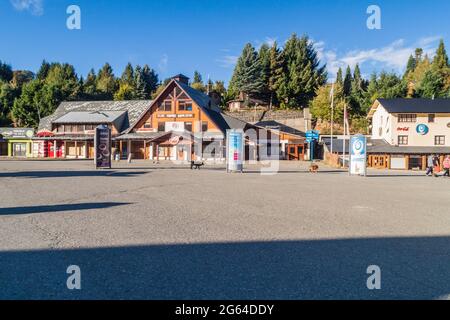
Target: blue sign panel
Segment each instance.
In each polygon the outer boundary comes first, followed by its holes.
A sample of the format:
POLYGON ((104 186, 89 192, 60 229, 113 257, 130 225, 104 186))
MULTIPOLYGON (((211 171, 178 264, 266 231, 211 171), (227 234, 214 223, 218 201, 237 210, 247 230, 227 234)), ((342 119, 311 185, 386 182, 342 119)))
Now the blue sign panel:
POLYGON ((416 128, 416 132, 421 135, 425 135, 428 134, 429 130, 428 126, 424 124, 419 124, 416 128))

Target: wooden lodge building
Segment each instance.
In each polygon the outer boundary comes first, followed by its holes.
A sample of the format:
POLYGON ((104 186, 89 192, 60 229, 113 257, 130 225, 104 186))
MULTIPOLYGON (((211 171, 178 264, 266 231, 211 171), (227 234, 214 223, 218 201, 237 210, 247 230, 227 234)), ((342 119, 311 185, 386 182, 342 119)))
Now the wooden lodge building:
POLYGON ((189 86, 187 77, 178 74, 169 82, 165 88, 154 100, 132 101, 105 101, 63 102, 52 115, 41 120, 37 133, 33 140, 33 157, 57 158, 90 159, 94 157, 94 128, 99 125, 108 125, 112 130, 113 153, 119 153, 121 158, 127 158, 131 152, 133 159, 189 161, 193 159, 214 160, 224 160, 226 151, 225 146, 226 130, 231 129, 243 129, 246 133, 246 160, 262 160, 265 154, 271 154, 272 141, 278 141, 281 158, 303 160, 299 152, 305 153, 305 138, 300 135, 262 128, 222 113, 214 96, 205 94, 189 86), (288 156, 295 153, 296 157, 288 156))

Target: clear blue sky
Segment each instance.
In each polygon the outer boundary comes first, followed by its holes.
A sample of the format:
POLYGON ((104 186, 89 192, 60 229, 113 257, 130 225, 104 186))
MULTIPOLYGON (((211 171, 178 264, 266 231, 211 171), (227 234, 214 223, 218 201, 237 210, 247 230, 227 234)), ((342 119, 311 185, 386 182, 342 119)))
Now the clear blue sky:
POLYGON ((135 64, 148 64, 157 70, 162 79, 180 72, 192 77, 194 70, 199 70, 205 79, 209 73, 212 79, 229 81, 233 68, 233 63, 247 41, 257 46, 275 39, 282 45, 291 33, 308 34, 316 43, 323 62, 327 62, 331 78, 339 65, 361 63, 363 74, 368 75, 374 70, 401 71, 408 56, 418 46, 424 47, 426 52, 434 52, 440 37, 450 46, 449 35, 450 25, 448 14, 450 10, 450 0, 421 1, 417 0, 378 0, 374 1, 356 0, 198 0, 40 0, 0 0, 0 60, 10 63, 16 69, 27 69, 36 71, 42 60, 72 63, 79 74, 85 75, 92 68, 99 69, 104 62, 109 62, 119 76, 127 62, 135 64), (66 27, 66 9, 71 3, 81 7, 82 30, 69 31, 66 27), (369 30, 366 26, 367 15, 366 10, 371 3, 381 7, 382 30, 369 30))

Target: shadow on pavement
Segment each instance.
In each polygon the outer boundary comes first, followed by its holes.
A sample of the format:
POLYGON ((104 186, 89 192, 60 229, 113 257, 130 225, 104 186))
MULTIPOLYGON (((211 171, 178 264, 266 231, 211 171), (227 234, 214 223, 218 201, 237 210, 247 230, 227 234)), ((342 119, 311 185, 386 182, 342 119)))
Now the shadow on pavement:
POLYGON ((104 176, 113 177, 130 177, 142 175, 149 173, 149 172, 138 171, 118 172, 110 170, 99 170, 97 171, 93 170, 91 171, 33 171, 11 172, 0 172, 0 178, 57 178, 80 177, 100 177, 104 176))
POLYGON ((411 237, 407 238, 377 238, 224 243, 155 245, 64 250, 20 251, 0 251, 0 299, 432 299, 441 298, 450 293, 450 237, 411 237), (66 286, 67 276, 66 271, 69 265, 78 265, 81 269, 81 291, 69 291, 66 286), (366 283, 368 277, 367 270, 369 265, 378 265, 381 269, 381 290, 367 290, 366 283))
POLYGON ((110 208, 112 207, 126 205, 131 203, 107 202, 103 202, 101 203, 84 203, 70 204, 48 205, 34 206, 24 207, 20 207, 0 208, 0 216, 9 215, 34 214, 32 213, 50 213, 54 212, 75 211, 81 210, 100 209, 110 208))

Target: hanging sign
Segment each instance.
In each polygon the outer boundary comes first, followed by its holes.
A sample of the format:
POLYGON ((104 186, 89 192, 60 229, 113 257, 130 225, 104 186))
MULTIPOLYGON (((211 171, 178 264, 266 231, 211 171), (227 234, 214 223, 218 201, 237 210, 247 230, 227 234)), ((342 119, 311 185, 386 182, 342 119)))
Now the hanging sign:
POLYGON ((362 135, 356 135, 351 137, 350 144, 350 175, 366 175, 367 167, 367 138, 362 135))
POLYGON ((243 172, 244 152, 244 130, 231 129, 227 131, 227 172, 234 171, 238 171, 243 172))
POLYGON ((112 149, 111 140, 111 129, 105 125, 100 125, 95 130, 95 162, 96 168, 111 168, 111 147, 112 149))

